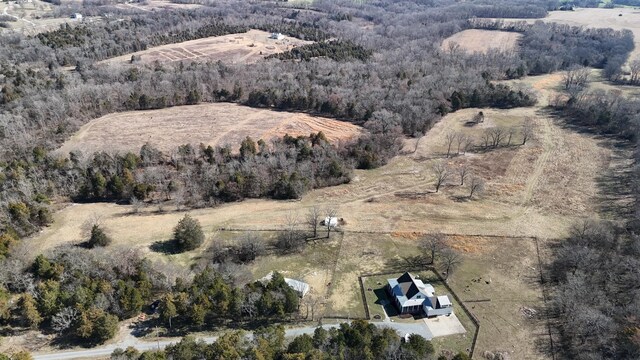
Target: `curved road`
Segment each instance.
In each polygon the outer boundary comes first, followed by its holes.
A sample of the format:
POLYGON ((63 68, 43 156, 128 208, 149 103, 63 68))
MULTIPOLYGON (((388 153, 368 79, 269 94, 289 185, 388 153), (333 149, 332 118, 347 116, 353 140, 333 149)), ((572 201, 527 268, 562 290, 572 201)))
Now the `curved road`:
MULTIPOLYGON (((33 353, 32 355, 34 360, 66 360, 84 358, 106 357, 110 356, 113 351, 118 348, 124 349, 128 347, 132 347, 140 351, 162 349, 172 344, 179 342, 181 338, 172 338, 174 339, 151 342, 138 339, 103 346, 90 349, 67 351, 57 351, 45 353, 33 353)), ((404 323, 388 322, 384 322, 371 323, 379 327, 387 327, 395 329, 401 337, 407 334, 417 334, 422 336, 429 340, 434 337, 427 327, 422 321, 414 323, 404 323)), ((304 334, 312 335, 317 327, 307 327, 295 328, 285 330, 285 336, 290 337, 295 337, 304 334)), ((197 338, 207 343, 212 343, 217 340, 217 336, 197 338)), ((321 326, 325 329, 337 327, 340 324, 327 324, 321 326)), ((253 337, 250 332, 246 337, 253 337)))

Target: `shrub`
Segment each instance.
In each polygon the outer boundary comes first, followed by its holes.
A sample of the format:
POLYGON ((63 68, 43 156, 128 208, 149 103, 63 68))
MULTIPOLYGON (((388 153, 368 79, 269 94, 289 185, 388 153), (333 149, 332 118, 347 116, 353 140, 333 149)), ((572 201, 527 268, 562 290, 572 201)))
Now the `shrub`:
POLYGON ((98 246, 103 247, 108 246, 113 240, 97 225, 93 225, 90 238, 87 243, 90 248, 93 248, 98 246))
POLYGON ((178 224, 174 229, 174 235, 173 239, 177 250, 181 252, 193 250, 199 247, 204 241, 204 234, 198 220, 194 219, 187 214, 178 224))

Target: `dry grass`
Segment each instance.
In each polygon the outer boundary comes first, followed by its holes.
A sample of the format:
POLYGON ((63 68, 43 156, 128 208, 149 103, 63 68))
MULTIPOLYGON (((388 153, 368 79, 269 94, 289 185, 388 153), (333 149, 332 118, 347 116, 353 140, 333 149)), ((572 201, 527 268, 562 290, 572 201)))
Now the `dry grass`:
POLYGON ((230 63, 252 63, 272 54, 284 52, 298 46, 311 43, 312 42, 289 37, 280 40, 270 39, 270 33, 258 30, 249 30, 248 32, 214 37, 210 37, 173 44, 164 45, 102 61, 101 63, 118 64, 126 64, 130 62, 132 55, 139 56, 142 63, 189 61, 213 62, 218 60, 230 63))
POLYGON ((448 49, 452 44, 457 44, 464 50, 471 52, 487 52, 492 49, 497 49, 503 51, 516 49, 519 38, 523 35, 512 32, 471 29, 459 32, 449 37, 442 42, 441 48, 444 50, 448 49))
POLYGON ((463 265, 453 273, 449 280, 450 285, 481 324, 474 358, 480 358, 485 351, 496 352, 508 352, 511 359, 543 359, 547 357, 538 350, 540 346, 548 346, 549 339, 546 330, 546 323, 539 319, 530 319, 522 315, 522 307, 539 310, 543 303, 542 290, 539 284, 540 270, 535 241, 531 239, 516 239, 512 238, 498 239, 494 238, 483 242, 481 251, 465 253, 463 265))
POLYGON ((59 152, 65 154, 78 148, 84 152, 103 150, 110 151, 139 151, 140 147, 147 142, 165 151, 174 149, 182 144, 229 145, 236 149, 245 137, 249 136, 256 140, 261 139, 268 140, 288 134, 292 136, 305 135, 322 131, 330 141, 347 140, 360 134, 361 128, 346 122, 299 113, 283 112, 252 108, 228 103, 215 103, 189 106, 182 106, 150 111, 134 111, 111 114, 94 120, 86 124, 60 148, 59 152))
MULTIPOLYGON (((541 238, 541 253, 545 253, 544 238, 561 238, 577 219, 598 216, 601 193, 597 177, 613 168, 619 160, 605 140, 568 129, 561 122, 550 117, 540 107, 505 110, 482 109, 487 119, 483 124, 468 128, 465 124, 479 109, 467 109, 445 116, 414 148, 415 140, 407 140, 406 148, 417 151, 394 157, 387 166, 368 171, 355 171, 352 183, 310 192, 299 201, 252 200, 227 204, 214 208, 189 211, 202 225, 211 240, 230 237, 218 228, 261 229, 281 228, 288 213, 296 213, 302 216, 310 206, 334 206, 346 221, 343 235, 337 234, 329 241, 310 246, 303 254, 264 257, 251 266, 252 277, 260 278, 273 269, 283 271, 287 276, 304 280, 312 284, 312 296, 322 299, 316 315, 359 316, 362 311, 357 286, 357 276, 364 272, 388 271, 390 262, 402 263, 403 259, 417 255, 417 241, 422 234, 437 231, 448 233, 453 246, 464 254, 465 264, 451 276, 450 283, 482 323, 477 351, 509 351, 513 358, 524 359, 545 358, 536 349, 536 342, 546 340, 544 325, 522 316, 521 307, 533 308, 541 304, 541 291, 538 284, 539 268, 535 243, 529 238, 514 238, 518 236, 541 238), (445 134, 457 130, 475 138, 492 126, 519 127, 526 117, 532 117, 536 128, 534 139, 523 146, 517 145, 491 151, 445 157, 445 134), (454 177, 437 194, 433 192, 432 164, 442 160, 453 169, 465 163, 477 174, 488 180, 485 195, 471 201, 465 199, 467 188, 458 186, 454 177), (423 196, 413 198, 396 196, 400 192, 422 192, 423 196), (486 302, 472 302, 480 299, 492 299, 486 302)), ((64 243, 81 241, 81 225, 95 214, 101 214, 103 227, 114 237, 114 247, 124 246, 138 248, 154 259, 185 265, 191 263, 201 255, 201 251, 169 256, 149 252, 148 246, 156 241, 168 239, 174 226, 185 213, 179 212, 156 213, 153 205, 137 215, 129 215, 130 207, 103 203, 73 205, 54 213, 54 224, 29 240, 34 254, 64 243)), ((521 81, 543 94, 554 92, 560 87, 561 74, 527 78, 521 81)), ((229 131, 239 128, 251 131, 249 122, 228 125, 229 131)))
MULTIPOLYGON (((465 131, 471 136, 477 136, 484 130, 480 127, 467 128, 463 124, 479 109, 468 109, 451 114, 438 123, 420 142, 416 153, 395 157, 384 167, 368 171, 355 171, 352 183, 310 192, 299 201, 286 202, 267 200, 254 200, 223 205, 217 208, 194 211, 210 226, 249 229, 277 228, 289 212, 303 213, 312 205, 337 207, 340 215, 347 221, 346 230, 382 232, 423 232, 440 231, 453 234, 517 236, 534 236, 546 238, 562 237, 575 220, 597 214, 597 176, 610 167, 611 150, 600 140, 588 134, 577 134, 532 108, 528 109, 496 110, 484 109, 487 119, 482 126, 519 126, 526 116, 533 116, 537 128, 535 138, 524 146, 519 145, 488 152, 462 155, 447 159, 443 155, 445 133, 449 131, 465 131), (477 174, 487 180, 487 190, 484 195, 471 201, 466 200, 467 187, 457 185, 459 180, 454 177, 437 194, 433 192, 432 164, 436 161, 446 162, 453 169, 465 163, 477 174), (399 193, 422 192, 426 195, 416 198, 398 197, 399 193)), ((119 215, 128 211, 128 207, 105 204, 81 204, 66 209, 55 215, 64 223, 94 212, 105 214, 108 228, 113 229, 124 242, 144 245, 155 239, 165 237, 181 215, 171 214, 157 214, 128 217, 119 215), (149 236, 143 229, 150 229, 155 236, 149 236)), ((57 240, 72 239, 64 230, 57 235, 57 240)), ((138 144, 148 140, 143 137, 138 144)))

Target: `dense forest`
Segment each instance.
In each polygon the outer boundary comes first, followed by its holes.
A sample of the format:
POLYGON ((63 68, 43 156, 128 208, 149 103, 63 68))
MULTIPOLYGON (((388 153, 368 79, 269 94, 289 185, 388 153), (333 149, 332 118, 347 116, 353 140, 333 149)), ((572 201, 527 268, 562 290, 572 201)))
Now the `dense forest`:
MULTIPOLYGON (((472 106, 508 108, 534 105, 535 97, 528 89, 496 85, 495 81, 583 66, 603 68, 606 77, 616 80, 633 44, 631 32, 589 29, 538 22, 506 24, 483 18, 538 18, 561 5, 556 1, 377 1, 371 2, 315 1, 311 10, 275 6, 270 2, 185 1, 207 5, 200 9, 145 12, 115 8, 110 0, 56 6, 55 14, 67 16, 79 10, 88 16, 110 15, 101 22, 69 26, 35 36, 0 35, 0 322, 19 328, 34 328, 97 344, 113 336, 118 321, 143 310, 150 302, 160 299, 162 318, 170 328, 201 328, 226 321, 231 316, 283 322, 297 310, 298 300, 276 274, 270 283, 237 284, 217 270, 204 268, 192 279, 175 279, 132 252, 109 258, 100 249, 64 248, 33 260, 18 252, 20 239, 51 223, 52 205, 59 201, 172 202, 181 206, 200 207, 258 197, 296 199, 310 189, 349 182, 353 168, 369 169, 381 166, 398 153, 402 136, 421 136, 445 114, 472 106), (249 106, 308 112, 363 125, 367 132, 348 144, 329 144, 322 133, 276 139, 245 139, 233 148, 185 144, 165 154, 148 144, 135 153, 84 153, 58 154, 52 151, 82 125, 99 116, 120 111, 150 109, 219 101, 234 102, 249 106), (250 65, 215 62, 193 62, 116 65, 99 61, 159 45, 243 31, 250 29, 274 31, 316 42, 250 65), (468 54, 455 47, 440 49, 441 39, 471 27, 521 32, 519 51, 468 54), (170 315, 179 308, 190 317, 170 315)), ((551 317, 560 334, 563 357, 579 359, 632 359, 640 357, 640 296, 639 279, 640 167, 634 165, 623 174, 612 178, 635 201, 613 223, 586 223, 576 227, 570 238, 560 245, 548 279, 555 287, 551 317)), ((264 330, 275 333, 252 345, 236 332, 225 336, 211 346, 188 339, 158 354, 116 353, 116 359, 159 358, 191 358, 190 354, 215 354, 219 351, 234 351, 231 357, 274 358, 381 358, 392 352, 397 359, 431 358, 430 344, 413 337, 407 343, 366 323, 358 323, 296 339, 286 348, 283 342, 268 343, 281 336, 281 329, 264 330)), ((577 91, 554 104, 556 112, 571 123, 636 146, 639 137, 640 103, 614 93, 577 91)))

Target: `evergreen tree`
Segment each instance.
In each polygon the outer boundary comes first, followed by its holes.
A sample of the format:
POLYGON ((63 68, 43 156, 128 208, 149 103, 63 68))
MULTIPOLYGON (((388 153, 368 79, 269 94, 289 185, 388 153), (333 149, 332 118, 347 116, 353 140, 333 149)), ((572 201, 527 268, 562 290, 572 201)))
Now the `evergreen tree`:
POLYGON ((163 300, 160 305, 160 316, 161 320, 168 323, 170 329, 172 326, 172 320, 177 314, 177 309, 172 295, 167 295, 163 300))
POLYGON ((177 250, 181 252, 193 250, 199 247, 204 241, 204 235, 200 223, 187 214, 180 221, 174 229, 174 234, 173 239, 175 243, 177 250))
POLYGON ((30 328, 35 329, 39 326, 43 319, 38 310, 36 306, 36 303, 32 296, 26 293, 22 295, 18 308, 19 310, 19 315, 20 319, 24 325, 30 328))
POLYGON ((98 246, 103 247, 109 245, 112 241, 111 239, 98 224, 94 224, 91 230, 91 233, 89 241, 87 243, 90 248, 93 248, 98 246))

